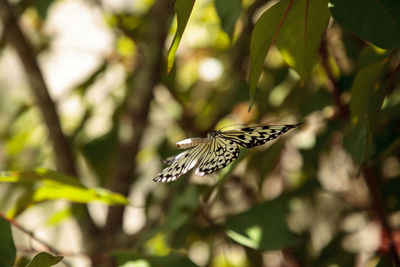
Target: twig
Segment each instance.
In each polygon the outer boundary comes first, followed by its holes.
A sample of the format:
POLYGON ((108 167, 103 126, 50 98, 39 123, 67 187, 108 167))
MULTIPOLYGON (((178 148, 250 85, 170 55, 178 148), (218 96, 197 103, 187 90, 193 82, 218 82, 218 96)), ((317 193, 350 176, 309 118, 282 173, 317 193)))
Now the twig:
POLYGON ((322 65, 324 68, 328 78, 328 84, 330 88, 333 97, 336 104, 339 109, 339 114, 342 118, 347 119, 349 116, 349 108, 347 105, 343 104, 340 98, 341 96, 341 91, 339 87, 334 78, 332 70, 328 60, 329 60, 329 53, 327 47, 326 37, 325 35, 323 39, 322 39, 319 51, 322 59, 322 65))
POLYGON ((58 255, 65 255, 65 254, 58 250, 48 243, 46 241, 42 240, 34 235, 34 233, 26 229, 14 220, 6 217, 4 214, 0 213, 0 217, 7 221, 16 228, 18 229, 29 236, 29 237, 42 245, 45 249, 53 254, 58 255))

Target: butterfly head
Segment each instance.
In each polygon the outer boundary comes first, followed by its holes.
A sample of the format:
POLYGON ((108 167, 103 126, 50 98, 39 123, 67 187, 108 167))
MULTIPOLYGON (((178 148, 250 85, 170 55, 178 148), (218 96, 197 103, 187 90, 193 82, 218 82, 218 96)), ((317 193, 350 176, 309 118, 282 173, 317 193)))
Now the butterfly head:
POLYGON ((214 138, 222 131, 212 131, 207 134, 207 138, 210 139, 214 138))

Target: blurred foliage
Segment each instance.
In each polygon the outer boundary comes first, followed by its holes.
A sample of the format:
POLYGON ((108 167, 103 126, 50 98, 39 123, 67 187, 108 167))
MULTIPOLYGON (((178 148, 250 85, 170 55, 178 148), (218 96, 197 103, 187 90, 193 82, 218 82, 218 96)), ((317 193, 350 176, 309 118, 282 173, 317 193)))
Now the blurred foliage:
POLYGON ((0 163, 2 171, 0 175, 0 266, 51 266, 60 261, 73 267, 76 259, 85 266, 394 266, 400 254, 400 70, 400 2, 396 0, 367 1, 323 0, 233 0, 171 0, 170 23, 157 23, 162 14, 151 12, 162 0, 127 1, 118 6, 114 1, 42 1, 13 1, 29 40, 35 47, 63 128, 73 152, 78 176, 55 171, 54 147, 40 113, 42 108, 31 94, 23 69, 11 48, 2 36, 0 42, 0 163), (255 149, 241 149, 240 158, 215 174, 197 178, 191 171, 172 184, 156 184, 151 180, 162 168, 161 160, 178 153, 174 142, 190 137, 204 136, 211 130, 239 124, 288 124, 302 121, 306 124, 274 141, 255 149), (84 24, 93 19, 110 40, 108 49, 96 51, 102 39, 85 40, 84 24), (81 45, 76 61, 56 44, 63 43, 62 31, 78 32, 76 43, 63 45, 81 45), (68 67, 59 66, 67 85, 54 83, 60 78, 48 64, 63 58, 79 63, 68 67), (46 231, 47 246, 60 247, 61 255, 44 254, 36 233, 46 231), (28 230, 35 245, 16 234, 12 238, 10 226, 16 221, 28 230), (81 63, 87 71, 72 80, 73 72, 81 63), (63 20, 78 26, 54 29, 63 20), (168 26, 168 35, 165 39, 158 30, 168 26), (96 225, 89 235, 83 234, 90 224, 96 225), (62 19, 59 12, 65 8, 68 15, 62 19), (86 21, 77 19, 84 9, 86 21), (67 228, 67 222, 75 222, 75 229, 67 228), (74 242, 61 235, 67 231, 74 242), (69 242, 78 244, 76 249, 70 249, 69 242), (78 211, 77 207, 87 208, 87 213, 78 211), (94 63, 88 68, 84 60, 94 63), (113 223, 118 216, 123 222, 113 223), (149 92, 150 100, 142 96, 149 92))

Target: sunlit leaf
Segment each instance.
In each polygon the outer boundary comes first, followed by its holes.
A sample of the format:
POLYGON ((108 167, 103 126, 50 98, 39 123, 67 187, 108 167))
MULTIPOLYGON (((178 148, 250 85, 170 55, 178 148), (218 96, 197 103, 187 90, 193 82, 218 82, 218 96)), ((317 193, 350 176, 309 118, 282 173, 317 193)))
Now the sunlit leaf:
POLYGON ((72 210, 68 207, 68 208, 62 210, 54 213, 46 220, 45 224, 48 226, 53 226, 58 224, 64 220, 71 217, 73 214, 72 210))
POLYGON ((289 230, 286 223, 285 202, 282 197, 277 199, 258 204, 252 207, 248 210, 242 213, 227 217, 225 228, 229 237, 242 245, 261 250, 277 250, 298 244, 298 238, 291 232, 289 230))
POLYGON ((282 0, 264 12, 262 16, 258 20, 254 28, 251 36, 250 51, 250 63, 249 84, 250 88, 251 104, 253 103, 257 84, 263 69, 265 59, 277 35, 281 25, 285 16, 285 12, 290 6, 290 0, 282 0))
POLYGON ((237 19, 239 18, 241 10, 241 0, 215 0, 214 4, 218 15, 220 20, 221 26, 221 27, 225 33, 226 32, 228 36, 232 39, 232 37, 237 19))
POLYGON ((45 252, 40 252, 32 259, 26 267, 49 267, 54 265, 60 262, 63 258, 63 256, 54 256, 45 252))
POLYGON ((350 1, 346 0, 330 0, 330 10, 335 20, 345 28, 360 37, 382 48, 396 48, 400 47, 400 1, 396 0, 354 0, 350 1))
POLYGON ((125 205, 129 203, 125 197, 119 194, 111 192, 107 190, 99 188, 86 188, 76 179, 58 172, 44 169, 38 169, 31 171, 6 171, 0 173, 0 182, 7 183, 13 183, 25 186, 29 186, 27 190, 32 190, 31 198, 31 202, 35 203, 48 200, 63 199, 74 202, 85 203, 92 201, 100 201, 110 205, 117 204, 125 205))
POLYGON ((1 216, 0 219, 0 266, 9 267, 13 266, 15 260, 16 254, 16 250, 12 236, 10 223, 3 218, 1 216))
POLYGON ((195 0, 177 0, 174 8, 176 13, 177 19, 177 30, 174 37, 171 45, 168 52, 167 61, 167 72, 170 72, 174 63, 175 55, 182 37, 183 33, 185 29, 191 13, 195 2, 195 0))
POLYGON ((276 44, 286 63, 295 69, 303 80, 307 79, 311 69, 318 59, 318 51, 322 37, 328 23, 330 17, 330 13, 328 7, 328 0, 311 0, 307 1, 295 1, 287 14, 276 39, 276 44))

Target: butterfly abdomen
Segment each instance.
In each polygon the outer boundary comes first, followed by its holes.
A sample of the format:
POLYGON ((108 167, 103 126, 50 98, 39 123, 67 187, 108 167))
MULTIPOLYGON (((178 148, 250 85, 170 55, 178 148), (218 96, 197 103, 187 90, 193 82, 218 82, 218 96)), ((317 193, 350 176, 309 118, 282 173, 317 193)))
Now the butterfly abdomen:
POLYGON ((211 141, 207 138, 190 138, 183 140, 176 143, 177 147, 180 149, 185 149, 193 147, 198 145, 201 144, 209 143, 211 141))

